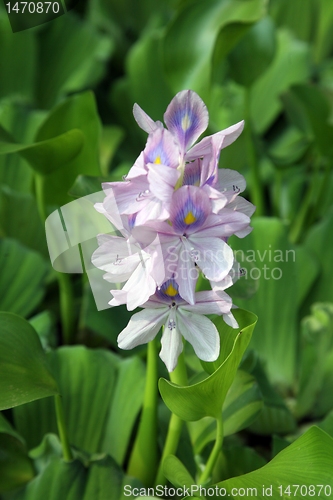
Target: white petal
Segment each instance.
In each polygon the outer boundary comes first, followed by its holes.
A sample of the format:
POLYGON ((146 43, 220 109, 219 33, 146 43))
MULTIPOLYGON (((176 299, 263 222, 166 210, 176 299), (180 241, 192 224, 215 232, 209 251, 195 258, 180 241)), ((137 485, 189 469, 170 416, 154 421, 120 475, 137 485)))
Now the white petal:
POLYGON ((150 133, 159 128, 163 127, 162 123, 158 121, 159 122, 154 122, 142 109, 136 102, 133 107, 133 113, 134 117, 140 128, 147 132, 148 133, 150 133))
POLYGON ((212 362, 216 360, 219 354, 220 348, 220 340, 218 332, 214 324, 207 317, 185 311, 181 306, 178 308, 177 321, 181 333, 187 341, 191 343, 197 356, 204 361, 212 362))
POLYGON ((236 320, 231 312, 227 313, 229 314, 224 314, 223 317, 224 322, 233 328, 239 328, 239 326, 236 320))
POLYGON ((165 364, 169 372, 172 372, 175 368, 177 364, 178 358, 183 349, 183 344, 181 335, 178 330, 177 326, 172 328, 169 328, 170 315, 167 320, 162 337, 161 342, 162 348, 159 355, 162 360, 165 364))
POLYGON ((222 192, 227 191, 238 193, 244 191, 246 187, 246 183, 245 179, 241 174, 236 171, 229 169, 222 168, 218 170, 218 178, 220 186, 222 192))
POLYGON ((130 349, 148 342, 154 339, 159 330, 164 323, 169 311, 169 307, 162 307, 154 310, 146 309, 133 315, 125 329, 120 333, 117 340, 118 342, 118 346, 122 349, 130 349))

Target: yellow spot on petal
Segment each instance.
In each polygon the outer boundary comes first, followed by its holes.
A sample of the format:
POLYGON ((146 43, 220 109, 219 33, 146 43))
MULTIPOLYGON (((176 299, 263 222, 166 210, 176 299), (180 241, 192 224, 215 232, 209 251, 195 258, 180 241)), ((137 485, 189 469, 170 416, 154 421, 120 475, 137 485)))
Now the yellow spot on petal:
POLYGON ((161 164, 161 157, 158 155, 155 159, 154 164, 161 164))
POLYGON ((191 211, 187 213, 187 214, 184 218, 184 220, 185 224, 189 225, 193 223, 197 220, 196 218, 191 211))
POLYGON ((176 296, 178 293, 178 291, 174 288, 172 284, 169 284, 169 285, 165 291, 164 293, 169 296, 172 297, 176 296))
POLYGON ((190 127, 192 123, 190 118, 188 114, 185 114, 183 118, 182 119, 181 126, 184 132, 186 132, 190 127))

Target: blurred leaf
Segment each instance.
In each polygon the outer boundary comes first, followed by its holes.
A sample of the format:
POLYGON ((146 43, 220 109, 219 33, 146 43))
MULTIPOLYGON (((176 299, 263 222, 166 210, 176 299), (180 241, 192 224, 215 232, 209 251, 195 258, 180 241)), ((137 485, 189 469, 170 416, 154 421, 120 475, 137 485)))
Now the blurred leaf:
POLYGON ((237 22, 250 23, 257 21, 264 15, 265 5, 264 0, 239 0, 235 2, 231 0, 209 0, 205 2, 191 1, 186 3, 169 25, 163 42, 165 72, 173 92, 188 88, 198 92, 204 100, 208 100, 211 74, 211 62, 214 50, 214 46, 220 30, 228 24, 237 22))
POLYGON ((305 247, 317 257, 320 264, 320 274, 319 279, 315 282, 311 292, 311 303, 318 302, 333 302, 333 285, 331 277, 332 273, 332 265, 331 258, 333 250, 333 239, 327 236, 333 233, 333 211, 331 207, 321 220, 309 230, 304 243, 305 247))
POLYGON ((0 273, 1 277, 0 284, 0 310, 13 312, 23 316, 28 316, 40 302, 44 294, 45 288, 45 279, 49 269, 49 264, 37 253, 22 246, 14 240, 10 239, 2 239, 0 242, 0 273))
MULTIPOLYGON (((265 498, 268 496, 276 497, 281 494, 278 488, 282 486, 283 492, 289 484, 291 487, 291 495, 294 495, 295 490, 292 485, 304 485, 309 492, 309 485, 327 485, 333 488, 333 477, 331 473, 333 465, 333 439, 316 427, 312 427, 306 433, 285 449, 278 454, 272 461, 260 469, 250 473, 221 482, 217 484, 218 488, 226 488, 229 495, 233 488, 237 488, 240 493, 235 495, 234 489, 232 497, 238 499, 242 498, 241 491, 252 491, 248 488, 256 488, 258 498, 265 498), (263 494, 263 485, 267 488, 271 488, 272 494, 268 491, 263 494)), ((327 491, 323 488, 320 495, 321 498, 326 498, 327 491)), ((299 490, 295 497, 298 498, 303 498, 303 490, 301 495, 299 490)), ((215 500, 219 497, 215 495, 211 497, 215 500)), ((319 489, 316 488, 316 494, 319 495, 319 489)))
POLYGON ((102 78, 113 45, 111 37, 96 31, 92 25, 79 19, 70 12, 48 23, 40 35, 39 43, 40 48, 39 59, 41 70, 38 74, 37 91, 38 102, 44 107, 48 108, 55 104, 60 95, 77 91, 94 86, 102 78))
POLYGON ((79 174, 86 175, 101 175, 99 163, 99 155, 100 123, 93 94, 89 91, 81 94, 70 97, 54 108, 50 113, 39 129, 36 136, 36 142, 45 141, 60 134, 65 134, 69 130, 78 128, 84 134, 85 138, 83 146, 80 153, 63 167, 47 176, 42 187, 44 199, 48 205, 62 205, 72 200, 67 193, 70 188, 79 174))
MULTIPOLYGON (((144 369, 141 362, 137 359, 129 359, 122 361, 109 351, 100 349, 88 349, 82 346, 64 347, 49 353, 49 362, 58 383, 59 389, 62 396, 66 423, 71 444, 89 453, 106 452, 111 453, 120 463, 123 459, 129 444, 133 427, 143 400, 144 369)), ((57 432, 56 422, 52 410, 52 400, 42 400, 15 409, 14 416, 16 426, 25 438, 29 448, 38 445, 46 433, 57 432)))
POLYGON ((264 403, 262 409, 257 418, 250 426, 250 430, 255 433, 262 435, 269 435, 274 433, 279 434, 286 434, 294 432, 296 428, 296 422, 294 417, 291 412, 287 407, 284 400, 276 391, 270 383, 260 362, 256 362, 258 363, 251 369, 251 373, 256 379, 260 389, 264 403))
POLYGON ((238 83, 249 88, 270 64, 274 57, 276 49, 275 29, 272 21, 269 16, 254 24, 232 51, 229 55, 228 59, 230 63, 229 71, 232 78, 238 83))
POLYGON ((37 50, 34 33, 30 31, 19 32, 14 35, 12 31, 6 11, 0 11, 0 73, 2 76, 0 80, 0 98, 10 95, 14 95, 21 96, 29 100, 33 99, 34 89, 34 81, 36 74, 37 50))
POLYGON ((291 245, 288 240, 286 228, 280 220, 273 218, 256 217, 253 221, 253 232, 244 239, 232 238, 231 245, 234 249, 235 258, 248 273, 240 280, 254 279, 258 281, 258 288, 255 294, 247 300, 237 298, 237 305, 251 310, 259 317, 258 326, 252 340, 252 345, 267 363, 267 373, 273 383, 290 384, 294 382, 297 344, 297 312, 312 284, 317 274, 317 263, 305 248, 291 245))
POLYGON ((38 211, 36 202, 33 196, 27 193, 17 193, 4 185, 0 191, 0 232, 3 237, 15 238, 23 245, 48 257, 45 233, 38 211))
MULTIPOLYGON (((219 418, 226 395, 232 383, 240 361, 249 342, 257 319, 254 315, 246 311, 236 310, 235 317, 241 326, 241 330, 236 336, 231 352, 225 351, 221 348, 220 358, 210 365, 218 368, 210 376, 203 381, 190 386, 181 387, 171 383, 162 378, 159 381, 159 387, 163 400, 170 410, 183 420, 190 421, 194 421, 207 416, 219 418), (221 358, 224 354, 224 352, 229 353, 220 366, 221 358)), ((222 338, 224 338, 223 332, 219 331, 222 338)), ((228 327, 231 334, 233 329, 228 327)))
POLYGON ((331 411, 331 412, 327 414, 323 421, 318 424, 318 427, 325 431, 328 434, 333 438, 333 411, 331 411))
POLYGON ((39 337, 42 345, 44 349, 48 349, 52 347, 56 347, 57 343, 56 320, 54 315, 49 311, 45 310, 30 319, 29 322, 35 330, 39 337))
POLYGON ((240 476, 251 472, 262 467, 266 464, 266 460, 253 449, 248 447, 234 446, 224 448, 218 463, 218 479, 220 481, 231 477, 240 476))
POLYGON ((8 434, 0 432, 0 493, 12 490, 19 487, 33 479, 35 473, 32 462, 28 455, 24 445, 19 440, 8 434))
POLYGON ((168 480, 176 487, 192 488, 190 487, 196 483, 186 468, 180 460, 176 456, 172 455, 168 455, 164 460, 163 465, 163 473, 168 480))
POLYGON ((283 96, 283 101, 290 118, 301 130, 312 136, 319 151, 321 155, 333 158, 333 127, 328 124, 330 112, 330 104, 325 95, 321 90, 313 86, 307 85, 296 85, 291 88, 287 94, 283 96))
MULTIPOLYGON (((328 373, 330 366, 330 362, 333 358, 333 304, 327 303, 325 304, 314 304, 311 309, 312 315, 303 319, 302 324, 302 332, 300 350, 300 357, 299 390, 297 398, 296 414, 300 418, 307 414, 324 415, 327 409, 333 409, 333 398, 330 391, 322 392, 324 381, 330 377, 328 373)), ((330 378, 333 380, 333 370, 330 378)))
POLYGON ((34 170, 41 174, 50 174, 66 164, 76 157, 82 148, 83 142, 83 136, 81 131, 77 130, 72 130, 48 140, 37 142, 31 145, 27 145, 17 144, 9 140, 8 134, 3 130, 0 129, 0 155, 4 154, 17 153, 21 154, 29 163, 34 170), (7 135, 7 141, 2 140, 7 135))
POLYGON ((107 176, 109 172, 111 162, 118 148, 124 137, 124 131, 121 127, 117 126, 103 126, 102 132, 100 154, 101 170, 103 175, 107 176))
POLYGON ((297 38, 306 41, 310 41, 312 37, 317 14, 318 14, 318 4, 317 0, 294 0, 291 2, 288 0, 271 0, 270 5, 270 12, 273 18, 276 22, 278 26, 282 26, 292 31, 297 38))
MULTIPOLYGON (((234 380, 226 396, 222 409, 223 431, 225 437, 235 433, 249 426, 255 420, 263 405, 261 394, 257 384, 253 376, 241 370, 238 370, 234 380)), ((199 421, 188 423, 192 441, 194 445, 195 454, 199 454, 209 441, 215 441, 216 433, 216 425, 214 419, 207 417, 199 421)))
POLYGON ((37 335, 33 328, 22 318, 10 313, 0 312, 0 325, 1 323, 0 335, 0 409, 11 408, 41 398, 57 394, 58 390, 56 383, 51 374, 47 365, 46 358, 37 335))
POLYGON ((251 114, 254 127, 257 133, 261 134, 265 132, 277 117, 280 112, 282 107, 280 99, 280 95, 293 84, 305 81, 310 74, 309 49, 306 44, 298 40, 294 39, 290 33, 286 31, 278 31, 277 36, 277 50, 273 61, 268 68, 255 83, 251 89, 251 114))
MULTIPOLYGON (((270 147, 268 152, 275 165, 283 167, 288 166, 294 166, 304 155, 308 149, 310 140, 296 128, 291 126, 284 129, 280 135, 276 139, 270 147)), ((290 176, 292 182, 294 176, 290 176)))
POLYGON ((317 22, 317 30, 315 38, 314 51, 314 60, 318 65, 322 62, 324 58, 329 57, 332 49, 333 43, 332 28, 331 30, 333 19, 333 6, 332 2, 328 2, 325 0, 320 0, 316 4, 317 10, 319 13, 319 19, 317 22))

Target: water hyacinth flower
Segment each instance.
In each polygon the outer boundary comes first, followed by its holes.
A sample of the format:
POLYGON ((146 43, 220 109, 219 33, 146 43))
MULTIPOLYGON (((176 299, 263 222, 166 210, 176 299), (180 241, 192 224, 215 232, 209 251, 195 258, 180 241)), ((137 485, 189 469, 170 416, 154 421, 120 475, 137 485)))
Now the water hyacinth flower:
POLYGON ((119 348, 128 349, 152 340, 163 326, 161 357, 170 372, 174 369, 183 347, 182 337, 191 343, 197 355, 206 362, 217 359, 219 352, 219 335, 214 325, 204 314, 220 314, 231 327, 238 326, 231 312, 232 302, 224 290, 233 283, 232 271, 236 268, 232 250, 228 244, 228 238, 234 234, 242 238, 251 231, 250 219, 255 207, 239 195, 246 187, 245 178, 235 171, 217 168, 221 149, 235 141, 243 129, 244 121, 196 142, 208 125, 208 110, 196 92, 188 90, 178 93, 170 103, 164 115, 165 128, 162 122, 155 122, 135 103, 133 112, 138 125, 149 134, 146 145, 123 181, 102 184, 106 195, 103 203, 96 204, 96 209, 107 217, 122 236, 99 235, 99 247, 92 256, 93 264, 107 273, 103 277, 112 283, 123 283, 122 288, 111 290, 112 298, 109 303, 113 306, 126 304, 129 311, 142 306, 142 311, 133 315, 128 325, 118 336, 119 348), (212 290, 203 292, 195 291, 200 273, 211 282, 212 290))

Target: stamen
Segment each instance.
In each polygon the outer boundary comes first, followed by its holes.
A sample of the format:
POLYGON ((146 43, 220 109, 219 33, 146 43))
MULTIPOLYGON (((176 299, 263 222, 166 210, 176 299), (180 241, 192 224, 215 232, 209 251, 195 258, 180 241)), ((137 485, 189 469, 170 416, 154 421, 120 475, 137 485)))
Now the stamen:
POLYGON ((176 322, 173 320, 169 320, 168 325, 169 330, 172 331, 174 328, 175 330, 176 325, 176 322))

